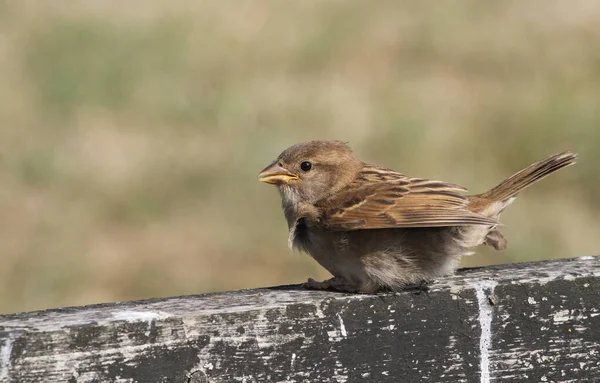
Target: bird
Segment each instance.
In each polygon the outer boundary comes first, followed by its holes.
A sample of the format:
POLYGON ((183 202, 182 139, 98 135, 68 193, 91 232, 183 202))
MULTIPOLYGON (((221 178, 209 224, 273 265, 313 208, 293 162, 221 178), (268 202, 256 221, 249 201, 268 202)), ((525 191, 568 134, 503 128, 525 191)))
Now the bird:
POLYGON ((258 175, 259 181, 277 186, 281 196, 283 211, 289 228, 288 244, 291 249, 307 253, 333 276, 323 282, 309 278, 303 287, 316 290, 330 290, 353 293, 374 293, 381 290, 399 291, 411 286, 425 286, 437 278, 454 273, 462 257, 474 253, 473 248, 485 244, 501 251, 507 247, 507 240, 500 231, 499 216, 515 199, 519 192, 555 171, 575 163, 578 155, 568 151, 550 156, 523 169, 484 193, 467 195, 467 189, 459 185, 440 181, 410 177, 396 171, 363 162, 356 157, 347 143, 340 141, 309 141, 296 144, 286 149, 258 175))

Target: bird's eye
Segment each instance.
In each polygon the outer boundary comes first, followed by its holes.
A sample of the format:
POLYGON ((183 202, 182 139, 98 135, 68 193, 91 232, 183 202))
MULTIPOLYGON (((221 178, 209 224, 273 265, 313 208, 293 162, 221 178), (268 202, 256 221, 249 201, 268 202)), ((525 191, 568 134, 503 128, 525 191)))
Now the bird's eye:
POLYGON ((301 170, 305 172, 306 172, 312 169, 312 163, 308 161, 305 161, 300 164, 300 166, 301 170))

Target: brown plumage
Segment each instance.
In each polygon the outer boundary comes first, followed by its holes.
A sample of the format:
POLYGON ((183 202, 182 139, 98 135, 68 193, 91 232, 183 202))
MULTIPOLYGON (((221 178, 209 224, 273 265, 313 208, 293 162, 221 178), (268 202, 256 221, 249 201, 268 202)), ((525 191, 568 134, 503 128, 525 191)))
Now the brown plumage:
POLYGON ((364 163, 357 159, 346 144, 336 141, 312 141, 298 144, 287 149, 270 165, 259 174, 260 181, 277 185, 282 197, 284 212, 290 232, 289 239, 290 247, 307 252, 333 275, 332 279, 319 283, 311 279, 305 284, 309 288, 322 289, 331 288, 342 291, 372 292, 382 288, 400 288, 408 284, 422 283, 452 272, 462 256, 471 253, 470 249, 484 243, 499 249, 505 249, 507 241, 497 228, 499 215, 515 198, 520 191, 556 170, 575 163, 576 154, 565 152, 551 156, 522 170, 485 193, 468 196, 465 188, 450 183, 409 177, 397 172, 364 163))

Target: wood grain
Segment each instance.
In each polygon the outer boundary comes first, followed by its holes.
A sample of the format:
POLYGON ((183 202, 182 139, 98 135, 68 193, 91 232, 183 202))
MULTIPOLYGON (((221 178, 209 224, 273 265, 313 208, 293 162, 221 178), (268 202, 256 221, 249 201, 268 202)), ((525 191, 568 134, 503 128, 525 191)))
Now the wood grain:
POLYGON ((410 291, 372 295, 357 295, 302 290, 298 285, 122 303, 113 303, 0 316, 0 382, 383 382, 477 382, 500 381, 571 382, 600 381, 600 257, 581 257, 559 261, 516 264, 463 270, 432 285, 428 292, 410 291))

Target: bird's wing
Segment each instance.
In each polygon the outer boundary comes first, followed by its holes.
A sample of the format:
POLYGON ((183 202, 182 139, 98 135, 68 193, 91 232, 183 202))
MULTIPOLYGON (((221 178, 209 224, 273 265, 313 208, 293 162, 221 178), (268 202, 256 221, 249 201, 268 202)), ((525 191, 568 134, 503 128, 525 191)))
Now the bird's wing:
POLYGON ((473 225, 498 225, 498 220, 467 210, 468 198, 463 194, 467 189, 457 185, 437 181, 405 177, 401 174, 372 168, 361 174, 356 182, 334 196, 319 202, 318 207, 321 212, 319 222, 320 226, 332 230, 343 230, 425 227, 439 227, 473 225))

